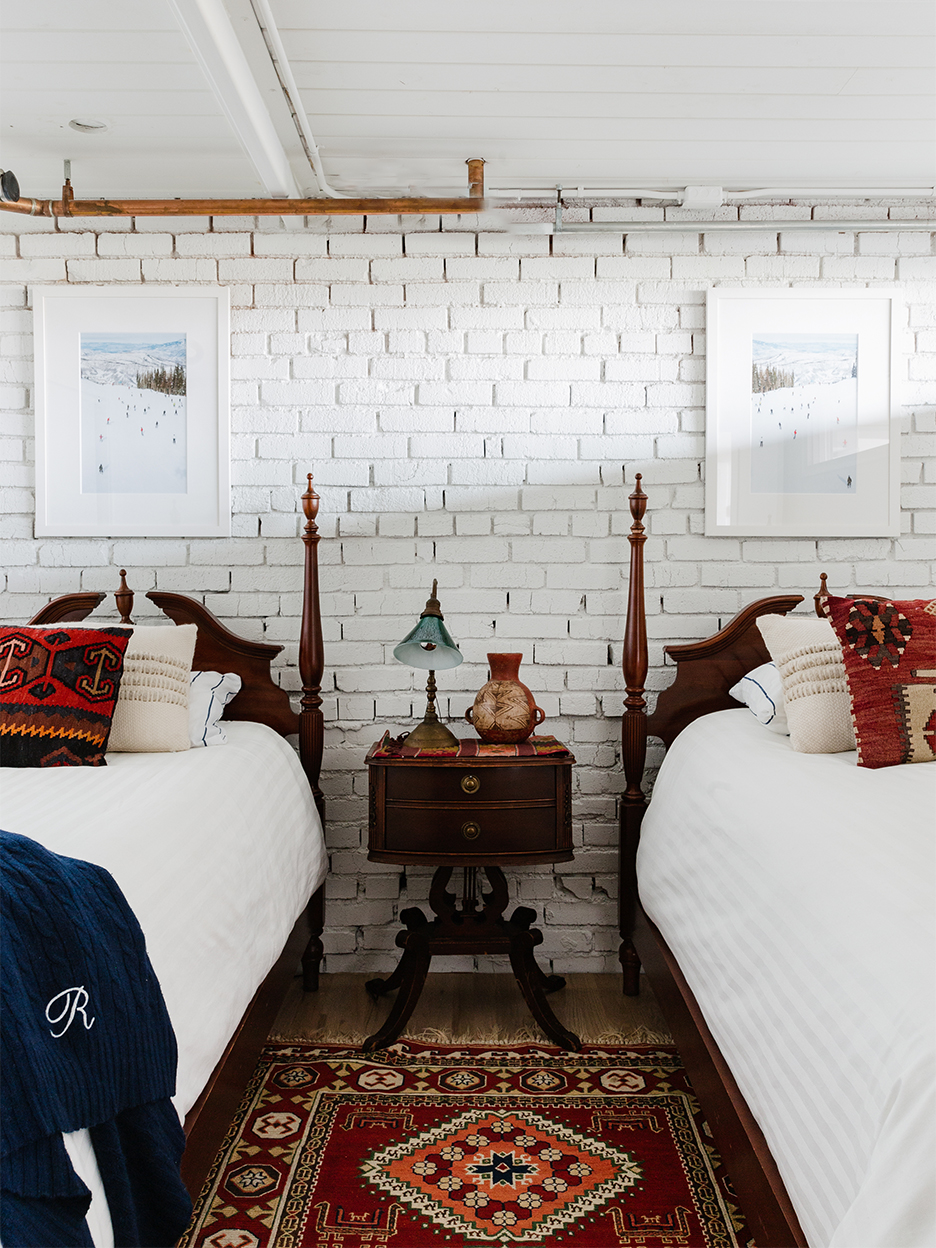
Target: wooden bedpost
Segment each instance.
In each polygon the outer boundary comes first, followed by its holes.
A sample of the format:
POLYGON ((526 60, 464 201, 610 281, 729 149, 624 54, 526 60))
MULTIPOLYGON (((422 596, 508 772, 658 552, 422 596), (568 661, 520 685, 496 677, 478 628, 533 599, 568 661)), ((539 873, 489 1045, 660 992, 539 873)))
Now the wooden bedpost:
POLYGON ((129 625, 133 623, 131 616, 134 602, 134 592, 130 590, 126 580, 126 569, 120 569, 120 584, 114 595, 121 623, 129 625))
MULTIPOLYGON (((324 742, 324 727, 321 692, 324 659, 318 573, 318 545, 320 537, 316 523, 320 500, 312 485, 313 476, 309 472, 307 491, 301 496, 306 522, 302 535, 305 550, 302 616, 299 649, 299 668, 302 690, 300 710, 299 753, 324 829, 325 815, 325 800, 319 784, 324 742)), ((324 884, 311 897, 307 911, 310 929, 310 939, 302 958, 304 991, 315 991, 318 987, 319 966, 324 952, 321 937, 324 925, 324 884)))
POLYGON ((827 583, 827 573, 820 573, 820 586, 819 590, 814 596, 814 607, 816 615, 821 618, 825 618, 824 607, 825 600, 830 596, 827 583))
POLYGON ((641 474, 636 474, 635 491, 628 497, 633 521, 629 535, 630 557, 628 601, 622 664, 626 691, 625 707, 622 723, 622 759, 627 787, 621 799, 619 845, 619 929, 621 941, 619 955, 623 971, 623 993, 636 996, 639 992, 640 962, 632 940, 637 906, 636 856, 642 818, 647 805, 642 783, 646 754, 647 727, 646 706, 644 695, 648 664, 644 591, 643 548, 646 538, 643 521, 648 499, 641 486, 641 474))

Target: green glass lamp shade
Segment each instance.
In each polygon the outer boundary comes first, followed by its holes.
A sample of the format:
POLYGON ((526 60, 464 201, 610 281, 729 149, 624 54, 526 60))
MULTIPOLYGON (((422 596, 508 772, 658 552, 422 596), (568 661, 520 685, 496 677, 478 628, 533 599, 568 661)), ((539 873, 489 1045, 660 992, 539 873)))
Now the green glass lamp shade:
POLYGON ((462 663, 463 657, 447 630, 442 619, 435 615, 423 615, 415 627, 393 651, 395 659, 415 668, 439 671, 453 668, 462 663))

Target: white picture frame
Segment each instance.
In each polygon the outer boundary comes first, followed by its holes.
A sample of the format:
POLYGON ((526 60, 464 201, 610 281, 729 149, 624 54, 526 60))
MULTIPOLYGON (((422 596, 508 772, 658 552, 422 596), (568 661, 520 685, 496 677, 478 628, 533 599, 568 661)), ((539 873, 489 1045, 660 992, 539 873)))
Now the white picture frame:
POLYGON ((36 536, 161 537, 230 536, 229 291, 225 288, 50 286, 31 288, 35 335, 36 479, 36 536))
POLYGON ((786 288, 782 289, 712 288, 707 293, 706 441, 705 534, 771 537, 899 536, 900 530, 896 317, 897 290, 890 288, 786 288))

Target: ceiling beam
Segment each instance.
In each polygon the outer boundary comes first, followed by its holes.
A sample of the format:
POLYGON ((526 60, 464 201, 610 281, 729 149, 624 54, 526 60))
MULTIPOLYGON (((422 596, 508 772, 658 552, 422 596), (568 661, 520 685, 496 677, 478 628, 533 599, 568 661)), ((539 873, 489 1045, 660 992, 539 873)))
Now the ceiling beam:
POLYGON ((285 151, 278 136, 256 81, 221 0, 167 0, 219 104, 248 156, 267 194, 274 197, 295 197, 299 191, 285 151))

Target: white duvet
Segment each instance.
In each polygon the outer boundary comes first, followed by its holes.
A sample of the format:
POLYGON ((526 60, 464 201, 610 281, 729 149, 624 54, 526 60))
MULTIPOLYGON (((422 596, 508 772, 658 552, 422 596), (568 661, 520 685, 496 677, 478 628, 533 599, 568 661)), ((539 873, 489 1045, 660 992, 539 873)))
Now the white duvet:
POLYGON ((179 1066, 175 1106, 183 1119, 198 1097, 252 997, 280 953, 299 914, 325 875, 326 861, 321 825, 298 756, 278 734, 260 724, 226 722, 227 744, 169 754, 109 754, 104 768, 3 769, 0 775, 0 828, 32 838, 57 853, 101 864, 113 875, 140 923, 179 1043, 179 1066))
POLYGON ((697 719, 673 744, 662 767, 643 826, 637 867, 642 904, 673 950, 771 1150, 812 1248, 932 1248, 936 1243, 936 1087, 934 882, 936 857, 936 763, 871 770, 856 767, 856 754, 796 755, 787 739, 764 730, 745 709, 697 719))

